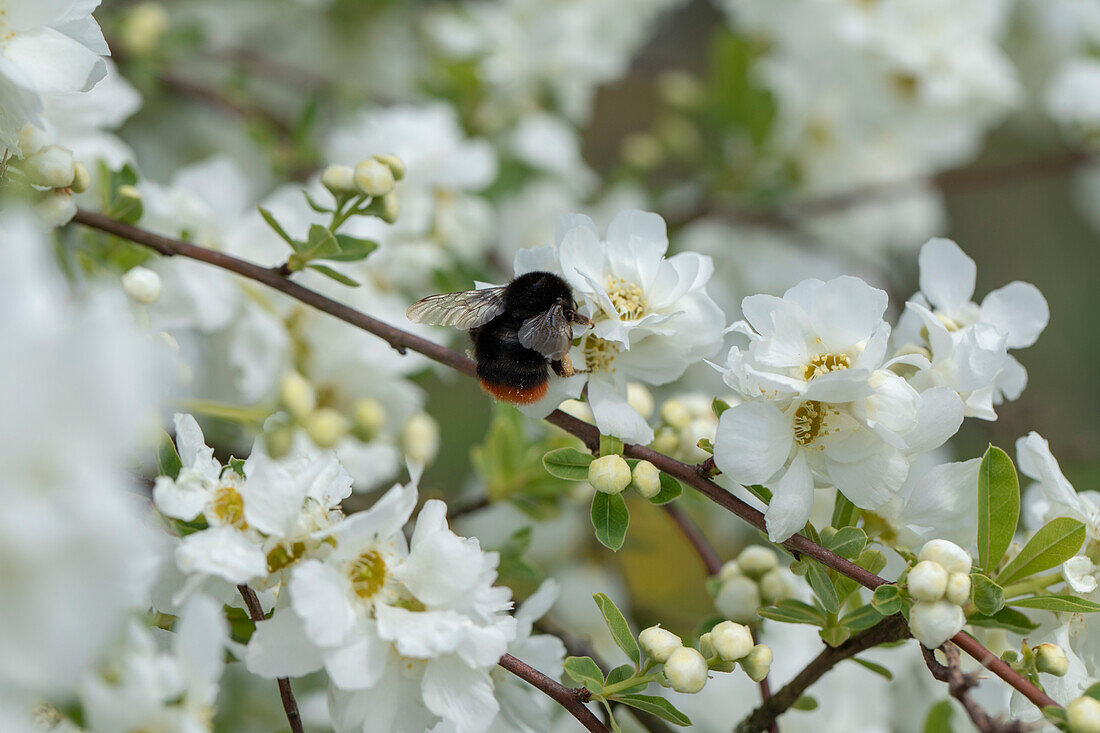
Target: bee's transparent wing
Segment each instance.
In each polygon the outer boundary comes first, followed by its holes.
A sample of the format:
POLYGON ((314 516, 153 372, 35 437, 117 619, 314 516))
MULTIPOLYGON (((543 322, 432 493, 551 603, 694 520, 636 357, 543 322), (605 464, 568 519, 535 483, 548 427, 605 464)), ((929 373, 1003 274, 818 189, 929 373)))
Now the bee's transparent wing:
POLYGON ((568 352, 572 341, 572 331, 571 326, 560 305, 555 305, 543 313, 525 320, 518 332, 519 341, 525 347, 536 351, 551 359, 559 359, 568 352))
POLYGON ((504 291, 505 287, 500 287, 434 295, 426 297, 410 306, 406 312, 407 318, 412 322, 436 325, 453 326, 460 329, 468 330, 483 325, 505 311, 504 291))

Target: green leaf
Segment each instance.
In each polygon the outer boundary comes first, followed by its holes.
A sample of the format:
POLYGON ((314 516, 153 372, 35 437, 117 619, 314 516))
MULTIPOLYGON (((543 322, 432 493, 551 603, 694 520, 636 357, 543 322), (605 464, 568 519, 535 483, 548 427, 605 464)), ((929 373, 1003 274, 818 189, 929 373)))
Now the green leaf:
POLYGON ((302 189, 302 193, 310 207, 315 211, 319 213, 330 213, 334 210, 330 207, 325 206, 317 202, 307 190, 302 189))
POLYGON ((895 584, 886 584, 880 586, 875 589, 872 596, 871 603, 880 613, 885 616, 895 614, 901 610, 902 602, 900 590, 895 584))
POLYGON ((885 568, 887 563, 886 557, 880 550, 869 548, 861 552, 857 560, 855 561, 858 566, 876 575, 885 568))
POLYGON ((291 237, 268 210, 261 206, 257 206, 259 213, 272 230, 290 246, 294 252, 302 252, 304 249, 304 245, 291 237))
POLYGON ((953 733, 951 722, 953 714, 952 706, 950 700, 943 700, 932 706, 925 720, 923 728, 923 733, 953 733))
POLYGON ((1020 496, 1018 480, 1012 461, 1004 451, 991 445, 984 455, 979 468, 978 495, 978 526, 977 541, 980 568, 992 572, 997 566, 1011 542, 1017 525, 1020 507, 1020 496))
POLYGON ((882 665, 863 659, 854 656, 851 660, 867 669, 883 677, 888 680, 893 680, 893 673, 887 668, 882 665))
POLYGON ((611 599, 603 593, 597 593, 592 596, 600 611, 616 645, 633 661, 635 665, 640 665, 641 653, 636 640, 630 629, 626 619, 611 599))
POLYGON ((542 462, 548 473, 560 479, 579 481, 587 480, 589 465, 595 460, 593 456, 575 448, 567 447, 549 451, 543 457, 542 462))
POLYGON ((830 647, 837 647, 850 637, 850 633, 846 628, 838 626, 831 626, 820 630, 818 633, 821 639, 830 647))
POLYGON ((831 526, 839 529, 850 526, 854 526, 859 517, 859 510, 845 495, 838 491, 836 495, 832 517, 830 522, 831 526))
POLYGON ((679 726, 688 726, 692 724, 690 718, 679 710, 666 698, 655 696, 636 694, 622 694, 614 697, 618 702, 656 716, 666 721, 679 726))
POLYGON ((836 613, 839 609, 839 598, 836 589, 828 575, 827 571, 816 561, 808 562, 806 578, 815 594, 826 611, 830 613, 836 613))
POLYGON ((806 712, 812 711, 818 709, 818 703, 816 699, 808 695, 802 695, 791 705, 791 709, 806 712))
POLYGON ((1071 595, 1052 594, 1050 595, 1019 599, 1007 601, 1007 605, 1016 607, 1074 613, 1090 613, 1100 611, 1100 604, 1071 595))
POLYGON ((971 577, 971 598, 975 606, 982 615, 991 616, 995 614, 1004 607, 1005 601, 1002 587, 985 576, 975 572, 971 577))
POLYGON ((618 455, 622 455, 624 447, 623 441, 617 437, 601 434, 599 442, 599 453, 601 457, 614 454, 618 455))
POLYGON ((608 673, 605 682, 605 686, 610 686, 629 679, 634 676, 636 670, 632 665, 624 664, 615 668, 608 673))
POLYGON ((682 493, 682 486, 678 480, 662 471, 659 475, 660 484, 660 488, 659 492, 648 500, 651 504, 658 505, 666 504, 678 498, 682 493))
POLYGON ((760 485, 746 485, 745 488, 757 498, 766 505, 770 503, 772 496, 772 492, 767 487, 760 485))
POLYGON ((353 279, 325 265, 314 263, 310 263, 305 266, 314 270, 344 285, 351 287, 357 287, 361 284, 353 279))
POLYGON ((1100 701, 1100 682, 1093 684, 1082 693, 1083 696, 1087 696, 1100 701))
POLYGON ((182 462, 173 439, 167 432, 162 430, 161 438, 156 455, 158 474, 174 479, 176 479, 182 467, 182 462))
POLYGON ((345 234, 336 234, 335 239, 339 247, 339 251, 333 254, 321 255, 315 257, 332 261, 347 262, 358 261, 364 259, 376 250, 379 246, 377 242, 370 240, 356 238, 345 234))
POLYGON ((593 498, 591 509, 591 520, 596 532, 596 538, 603 545, 614 551, 620 549, 624 543, 629 521, 629 511, 621 494, 608 494, 600 492, 596 492, 593 498))
POLYGON ((784 623, 797 623, 818 626, 823 626, 827 623, 824 614, 817 608, 804 602, 792 599, 786 599, 773 606, 763 607, 758 610, 759 616, 784 623))
POLYGON ((1001 628, 1020 635, 1025 635, 1037 628, 1037 624, 1033 623, 1026 615, 1011 608, 1006 607, 989 617, 977 616, 971 616, 966 620, 969 625, 991 628, 1001 628))
POLYGON ((1084 542, 1086 535, 1085 525, 1080 521, 1067 517, 1058 517, 1049 522, 1037 531, 1020 551, 997 576, 998 582, 1005 586, 1028 577, 1036 573, 1058 566, 1076 554, 1084 542))
POLYGON ((1042 712, 1044 717, 1057 725, 1063 730, 1068 730, 1068 716, 1065 708, 1057 705, 1043 707, 1042 712))
POLYGON ((840 529, 825 543, 826 547, 842 557, 853 560, 857 558, 866 546, 867 536, 863 529, 849 526, 840 529))
POLYGON ((873 626, 883 619, 883 615, 871 604, 866 604, 842 616, 838 621, 839 625, 843 626, 853 631, 859 631, 873 626))
POLYGON ((335 235, 327 228, 319 224, 313 224, 309 227, 307 242, 307 250, 303 253, 307 259, 320 258, 328 258, 332 255, 338 254, 340 250, 340 245, 335 235))
POLYGON ((564 672, 577 683, 582 685, 595 694, 601 694, 604 684, 604 676, 597 663, 588 656, 581 657, 567 657, 564 661, 564 672))
POLYGON ((720 417, 725 410, 729 409, 730 405, 725 401, 715 397, 712 402, 712 411, 716 417, 720 417))

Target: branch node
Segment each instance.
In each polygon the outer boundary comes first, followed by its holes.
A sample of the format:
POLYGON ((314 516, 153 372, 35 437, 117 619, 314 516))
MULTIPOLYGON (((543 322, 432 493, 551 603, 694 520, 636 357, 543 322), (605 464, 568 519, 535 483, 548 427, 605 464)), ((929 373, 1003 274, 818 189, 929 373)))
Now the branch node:
POLYGON ((719 474, 720 470, 716 466, 712 455, 701 463, 695 466, 695 470, 698 475, 704 479, 708 479, 719 474))
POLYGON ((591 691, 584 687, 575 688, 571 691, 576 700, 582 703, 586 703, 590 702, 592 695, 591 691))
POLYGON ((287 278, 294 272, 291 269, 289 260, 278 266, 270 268, 271 272, 275 275, 280 277, 287 278))

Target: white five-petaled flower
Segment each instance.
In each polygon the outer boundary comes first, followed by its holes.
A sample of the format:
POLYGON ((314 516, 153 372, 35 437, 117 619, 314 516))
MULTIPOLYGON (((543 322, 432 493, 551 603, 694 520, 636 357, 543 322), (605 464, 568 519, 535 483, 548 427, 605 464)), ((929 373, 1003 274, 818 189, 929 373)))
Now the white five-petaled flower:
MULTIPOLYGON (((578 369, 587 369, 587 398, 600 432, 645 445, 655 437, 645 418, 627 403, 627 381, 635 380, 651 384, 665 384, 681 376, 688 366, 714 353, 721 343, 724 315, 704 290, 713 270, 711 259, 691 252, 664 257, 669 245, 664 221, 656 214, 632 210, 620 212, 612 221, 603 240, 591 219, 581 215, 567 215, 558 220, 557 244, 518 252, 515 259, 515 275, 538 270, 560 273, 573 289, 581 310, 595 322, 591 330, 583 334, 569 355, 578 369)), ((544 414, 556 407, 563 394, 577 397, 586 379, 574 379, 553 385, 549 395, 532 409, 544 414)))

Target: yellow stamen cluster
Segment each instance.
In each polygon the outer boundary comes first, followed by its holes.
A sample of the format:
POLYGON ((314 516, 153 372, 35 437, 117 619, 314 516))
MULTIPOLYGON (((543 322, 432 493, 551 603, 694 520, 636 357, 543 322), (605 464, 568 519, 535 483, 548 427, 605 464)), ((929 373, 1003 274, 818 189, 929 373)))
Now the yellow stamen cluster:
MULTIPOLYGON (((841 413, 837 410, 833 409, 826 403, 815 401, 806 401, 799 405, 794 414, 793 426, 794 436, 797 443, 802 446, 808 446, 819 437, 827 435, 831 432, 826 426, 829 412, 837 416, 841 413)), ((817 446, 817 450, 823 450, 825 446, 817 446)))
POLYGON ((584 341, 584 356, 586 369, 590 371, 609 371, 614 372, 615 368, 611 366, 616 356, 621 350, 621 345, 593 336, 588 336, 584 341))
POLYGON ((353 590, 360 598, 369 599, 383 587, 386 577, 386 564, 381 554, 374 550, 363 553, 349 565, 348 575, 353 590))
POLYGON ((237 489, 229 485, 220 487, 215 493, 211 506, 214 515, 220 523, 244 530, 247 526, 244 516, 244 501, 237 489))
POLYGON ((619 316, 625 320, 636 320, 642 317, 645 313, 647 305, 642 288, 621 278, 609 278, 606 283, 606 290, 610 300, 619 316))
POLYGON ((803 376, 808 381, 816 377, 826 373, 843 369, 847 369, 851 367, 851 360, 849 356, 845 354, 838 354, 829 353, 825 354, 815 354, 805 366, 803 376))

